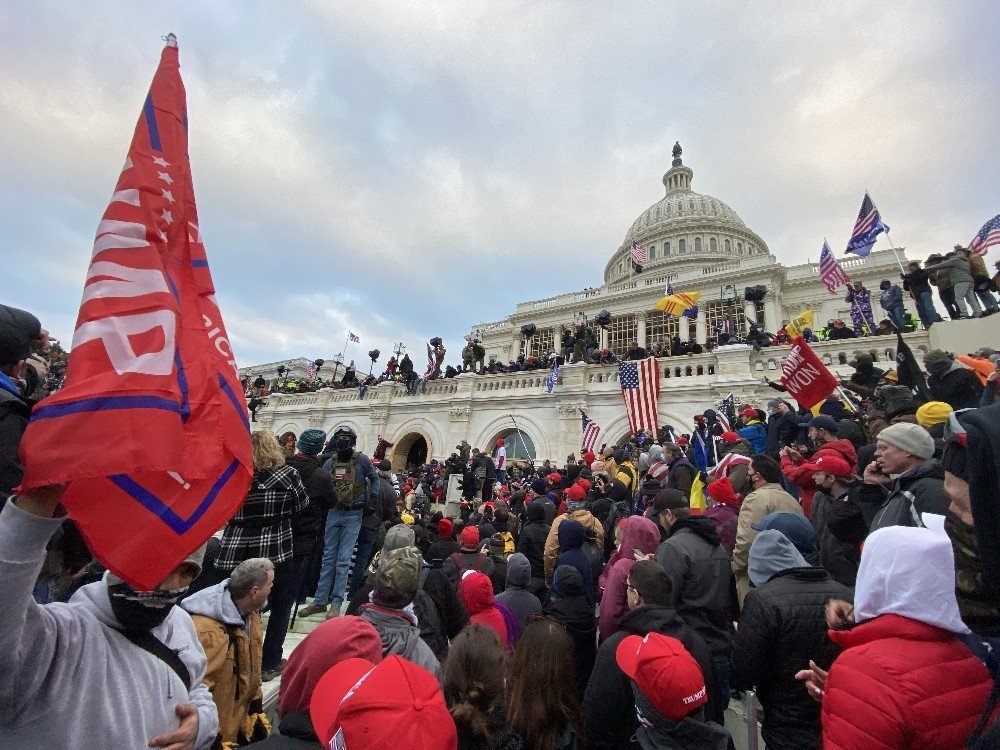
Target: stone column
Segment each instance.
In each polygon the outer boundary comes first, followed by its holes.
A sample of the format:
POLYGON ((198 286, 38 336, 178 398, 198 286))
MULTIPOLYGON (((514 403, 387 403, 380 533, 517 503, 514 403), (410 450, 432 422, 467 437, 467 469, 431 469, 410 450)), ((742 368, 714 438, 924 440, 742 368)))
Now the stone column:
POLYGON ((638 313, 637 316, 637 334, 636 332, 638 346, 644 348, 646 347, 646 322, 644 313, 638 313))
POLYGON ((678 336, 682 341, 686 341, 690 339, 690 318, 682 315, 678 319, 678 336))
POLYGON ((696 321, 696 342, 703 345, 707 342, 707 322, 704 313, 700 313, 696 321))
POLYGON ((757 323, 756 307, 754 302, 750 301, 744 301, 744 312, 747 324, 747 330, 749 330, 749 325, 752 323, 757 323))
POLYGON ((765 319, 764 326, 767 331, 774 334, 780 326, 780 314, 777 300, 770 294, 764 299, 764 309, 765 319))
POLYGON ((562 349, 562 326, 555 326, 553 329, 553 347, 556 353, 561 356, 563 354, 562 349))
POLYGON ((603 350, 608 348, 608 342, 609 338, 607 329, 602 327, 600 330, 599 342, 599 348, 603 350))

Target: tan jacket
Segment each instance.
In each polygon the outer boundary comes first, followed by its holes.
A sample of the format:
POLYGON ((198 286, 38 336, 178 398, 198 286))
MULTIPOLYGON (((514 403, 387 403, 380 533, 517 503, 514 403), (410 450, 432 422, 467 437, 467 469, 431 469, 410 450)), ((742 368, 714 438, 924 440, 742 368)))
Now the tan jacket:
POLYGON ((602 525, 589 511, 584 509, 561 515, 554 519, 544 545, 543 558, 546 582, 550 584, 559 552, 558 533, 558 526, 567 517, 578 522, 586 529, 596 533, 596 543, 599 549, 604 549, 604 530, 602 525))
POLYGON ((803 511, 798 501, 788 493, 778 483, 768 483, 749 493, 744 500, 739 513, 735 545, 732 557, 732 567, 735 577, 740 606, 750 589, 750 583, 748 575, 748 562, 749 550, 758 533, 752 526, 765 516, 775 512, 788 512, 803 516, 803 511))
POLYGON ((219 714, 219 735, 224 747, 237 746, 239 732, 247 718, 251 701, 262 698, 261 683, 261 667, 263 634, 260 613, 254 611, 248 618, 249 632, 241 625, 228 625, 204 615, 192 614, 198 637, 206 653, 208 660, 204 681, 211 693, 219 714))

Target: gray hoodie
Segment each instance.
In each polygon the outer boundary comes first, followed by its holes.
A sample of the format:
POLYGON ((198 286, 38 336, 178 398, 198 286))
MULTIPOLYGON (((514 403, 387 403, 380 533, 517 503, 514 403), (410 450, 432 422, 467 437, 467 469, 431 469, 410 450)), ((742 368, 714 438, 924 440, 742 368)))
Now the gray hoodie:
POLYGON ((191 615, 200 615, 227 625, 242 626, 246 629, 247 624, 233 600, 228 590, 229 578, 219 583, 199 591, 182 601, 180 606, 191 615))
POLYGON ((206 658, 189 615, 179 607, 173 607, 166 620, 150 632, 177 653, 188 669, 196 687, 190 690, 167 664, 135 646, 116 630, 121 627, 113 614, 105 580, 81 587, 69 602, 38 606, 31 594, 44 560, 46 544, 64 519, 35 517, 8 501, 0 514, 0 590, 5 594, 0 608, 0 745, 4 750, 83 747, 102 748, 145 748, 151 738, 177 729, 179 721, 174 711, 177 705, 191 703, 198 709, 199 725, 195 748, 209 748, 218 730, 218 712, 204 683, 206 658))
POLYGON ((777 574, 789 569, 810 567, 808 563, 784 534, 776 530, 760 531, 752 544, 749 552, 748 571, 749 577, 754 586, 761 586, 777 574))
POLYGON ((506 582, 506 589, 495 597, 495 601, 504 603, 512 610, 519 622, 522 630, 534 614, 542 612, 542 606, 538 598, 527 589, 531 576, 531 567, 528 558, 520 553, 514 553, 507 559, 506 582))
POLYGON ((361 617, 375 627, 382 641, 383 658, 395 654, 437 675, 440 669, 440 663, 431 648, 421 639, 419 630, 414 621, 416 617, 403 610, 394 610, 374 605, 365 605, 361 611, 361 617))

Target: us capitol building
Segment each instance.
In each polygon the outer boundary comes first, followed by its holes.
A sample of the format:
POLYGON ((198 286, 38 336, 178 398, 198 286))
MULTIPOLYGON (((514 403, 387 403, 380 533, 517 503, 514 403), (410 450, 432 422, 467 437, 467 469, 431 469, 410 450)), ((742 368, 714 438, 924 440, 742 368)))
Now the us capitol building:
MULTIPOLYGON (((831 295, 820 280, 816 262, 787 267, 778 263, 763 240, 721 199, 692 191, 693 169, 683 164, 681 147, 676 144, 671 167, 662 178, 666 195, 639 214, 604 268, 604 285, 519 304, 505 320, 472 325, 469 335, 481 339, 488 358, 508 362, 521 354, 542 358, 562 348, 562 333, 577 324, 592 327, 601 345, 622 355, 633 341, 646 348, 667 342, 675 336, 713 345, 723 313, 729 313, 734 332, 745 332, 752 322, 772 333, 805 309, 814 309, 817 329, 838 316, 851 325, 843 288, 831 295), (695 320, 669 316, 653 308, 669 282, 675 292, 700 292, 699 313, 695 320), (648 261, 639 275, 631 270, 632 241, 647 248, 648 261), (611 317, 603 328, 594 320, 605 310, 611 317), (521 334, 524 325, 536 326, 530 339, 521 334)), ((508 457, 562 461, 581 447, 581 408, 602 427, 597 444, 623 441, 629 425, 618 383, 618 366, 579 364, 561 366, 559 381, 550 395, 545 391, 546 370, 489 375, 468 374, 427 382, 426 392, 409 396, 401 384, 384 382, 360 397, 357 389, 271 395, 257 422, 278 434, 315 427, 331 432, 339 424, 348 424, 359 434, 359 448, 370 454, 380 434, 395 444, 387 452, 396 470, 409 463, 447 457, 462 439, 488 451, 500 437, 506 441, 508 457)), ((718 404, 731 390, 738 399, 761 405, 778 394, 763 383, 763 375, 777 380, 787 347, 763 348, 760 353, 736 343, 701 354, 660 358, 659 422, 689 433, 695 415, 718 404)), ((838 375, 852 372, 847 362, 856 351, 871 352, 884 368, 894 366, 894 336, 815 343, 812 348, 838 375)), ((879 282, 884 278, 898 280, 899 268, 891 250, 874 251, 867 259, 837 258, 846 273, 872 291, 876 322, 884 317, 877 300, 879 282)), ((906 337, 918 358, 928 347, 928 334, 920 330, 906 337)), ((272 378, 275 365, 246 369, 272 378)))

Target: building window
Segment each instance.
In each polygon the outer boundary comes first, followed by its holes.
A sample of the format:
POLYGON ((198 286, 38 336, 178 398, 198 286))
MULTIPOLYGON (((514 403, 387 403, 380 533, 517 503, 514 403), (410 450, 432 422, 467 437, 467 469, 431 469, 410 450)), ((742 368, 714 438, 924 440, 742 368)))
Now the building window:
POLYGON ((704 200, 702 201, 701 202, 701 208, 703 212, 707 211, 707 204, 704 200))
POLYGON ((628 349, 632 342, 637 340, 637 320, 635 315, 614 316, 608 332, 608 347, 620 357, 624 357, 628 349))
POLYGON ((678 201, 677 205, 677 209, 678 215, 682 215, 684 210, 683 202, 679 201, 678 201))
POLYGON ((677 318, 656 310, 646 314, 646 347, 649 351, 654 345, 659 344, 667 348, 671 343, 672 338, 678 335, 679 323, 677 318))
POLYGON ((527 434, 522 431, 516 430, 506 430, 489 443, 494 446, 497 439, 503 439, 508 461, 521 460, 529 460, 534 461, 536 458, 536 450, 532 440, 527 434))
POLYGON ((692 198, 692 200, 689 200, 689 209, 692 211, 696 210, 695 209, 695 202, 692 198))
POLYGON ((731 244, 730 240, 726 239, 724 242, 724 250, 726 254, 731 254, 731 244))
POLYGON ((699 236, 694 239, 694 252, 698 253, 702 252, 702 240, 699 236))
POLYGON ((670 215, 672 210, 672 204, 668 202, 665 206, 665 213, 666 215, 670 215))
POLYGON ((678 243, 679 251, 680 254, 686 254, 686 239, 680 239, 678 243))
POLYGON ((554 348, 554 328, 539 329, 529 340, 527 354, 535 357, 541 360, 546 360, 549 354, 554 348))
POLYGON ((660 216, 660 208, 661 207, 657 206, 654 213, 656 219, 657 217, 657 220, 660 216))
POLYGON ((668 257, 671 253, 671 247, 670 242, 664 242, 663 247, 663 256, 668 257))
POLYGON ((714 237, 709 239, 709 247, 710 251, 714 252, 717 251, 717 242, 715 238, 714 237))
POLYGON ((654 245, 650 245, 648 251, 648 257, 650 261, 656 257, 656 246, 654 245))
POLYGON ((743 252, 743 246, 741 242, 737 243, 737 254, 742 256, 743 252))

